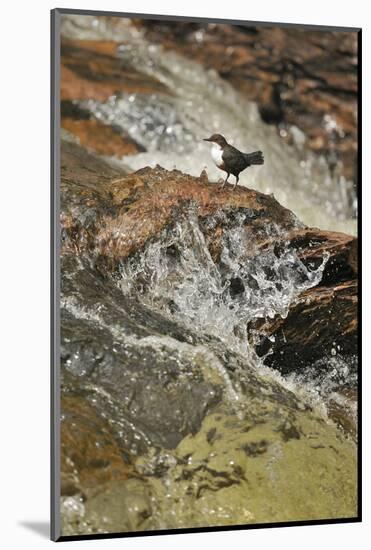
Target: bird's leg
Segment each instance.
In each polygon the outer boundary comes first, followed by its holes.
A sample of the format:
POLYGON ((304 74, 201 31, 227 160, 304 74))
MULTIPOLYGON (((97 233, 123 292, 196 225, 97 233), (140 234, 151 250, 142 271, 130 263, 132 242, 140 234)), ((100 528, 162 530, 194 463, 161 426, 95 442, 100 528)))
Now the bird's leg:
POLYGON ((235 189, 237 187, 239 179, 239 177, 237 174, 235 184, 233 189, 235 189))
POLYGON ((230 175, 230 173, 227 173, 227 176, 221 187, 221 188, 225 188, 224 187, 227 182, 230 175))

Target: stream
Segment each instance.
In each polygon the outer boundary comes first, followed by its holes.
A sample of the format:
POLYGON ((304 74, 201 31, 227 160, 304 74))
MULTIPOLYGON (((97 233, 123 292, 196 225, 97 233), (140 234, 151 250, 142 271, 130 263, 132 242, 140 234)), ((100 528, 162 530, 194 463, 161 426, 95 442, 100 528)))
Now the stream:
MULTIPOLYGON (((260 319, 285 318, 302 293, 320 285, 329 257, 325 254, 319 264, 309 268, 293 248, 285 244, 278 253, 273 247, 254 253, 255 232, 248 226, 255 213, 247 208, 221 209, 201 219, 195 203, 185 204, 170 223, 127 257, 114 258, 109 269, 101 252, 89 247, 83 252, 74 252, 63 232, 61 264, 62 529, 64 535, 168 529, 351 517, 356 516, 356 399, 357 369, 356 352, 344 355, 336 346, 318 361, 285 375, 267 366, 254 349, 260 335, 245 328, 260 319), (206 235, 223 226, 218 259, 212 254, 206 235)), ((198 177, 204 169, 210 181, 217 181, 222 175, 212 163, 209 148, 201 139, 217 131, 229 137, 229 142, 247 151, 259 149, 264 152, 265 166, 250 168, 240 176, 241 185, 275 197, 279 203, 293 212, 289 225, 295 230, 307 226, 356 235, 354 184, 330 169, 324 158, 306 149, 304 133, 292 126, 293 147, 282 140, 273 127, 263 122, 256 107, 215 72, 147 40, 141 30, 125 19, 63 16, 61 31, 64 39, 117 41, 117 57, 125 67, 132 67, 162 84, 166 93, 116 93, 104 101, 76 98, 74 105, 89 116, 130 137, 143 150, 123 157, 101 156, 97 162, 107 163, 105 182, 117 181, 142 168, 158 166, 198 177)), ((65 219, 75 218, 93 232, 104 217, 118 214, 106 204, 106 191, 99 179, 103 167, 90 165, 77 148, 76 157, 83 170, 91 169, 92 181, 75 183, 74 167, 62 182, 62 214, 65 219)), ((266 225, 258 237, 270 240, 285 239, 286 229, 274 222, 266 225)), ((64 129, 61 136, 71 151, 79 140, 64 129)), ((130 209, 130 197, 116 208, 130 209)), ((147 224, 145 207, 141 223, 147 224)), ((162 176, 154 172, 158 185, 162 176)), ((136 235, 121 237, 135 241, 136 235)), ((118 232, 125 233, 125 221, 118 232)))

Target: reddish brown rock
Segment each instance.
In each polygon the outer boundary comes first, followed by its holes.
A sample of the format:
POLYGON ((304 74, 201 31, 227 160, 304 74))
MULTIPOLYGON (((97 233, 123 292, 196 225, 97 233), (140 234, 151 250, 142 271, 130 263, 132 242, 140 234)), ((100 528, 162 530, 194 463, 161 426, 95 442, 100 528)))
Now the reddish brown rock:
MULTIPOLYGON (((286 231, 294 227, 299 223, 293 213, 279 204, 273 197, 239 186, 232 192, 233 185, 227 185, 222 190, 219 184, 185 174, 177 170, 168 171, 158 166, 154 169, 144 168, 132 174, 123 176, 74 144, 64 144, 62 151, 62 172, 61 176, 63 201, 62 224, 65 236, 65 247, 82 252, 87 249, 112 263, 125 258, 140 249, 163 229, 174 222, 178 214, 192 203, 196 204, 197 213, 201 220, 220 211, 226 211, 232 216, 241 211, 245 211, 251 222, 257 240, 264 238, 266 225, 273 221, 286 231), (86 224, 86 217, 80 218, 81 209, 90 209, 90 224, 86 224)), ((219 252, 219 245, 215 237, 218 233, 218 228, 209 229, 205 228, 205 234, 216 260, 219 252)))
POLYGON ((139 146, 134 141, 124 137, 112 127, 104 124, 99 121, 92 119, 76 119, 69 117, 64 117, 61 121, 61 126, 77 137, 81 145, 99 154, 104 155, 121 157, 127 155, 132 155, 144 150, 139 146))
POLYGON ((62 496, 72 495, 79 492, 92 491, 102 484, 112 480, 127 479, 133 471, 133 467, 124 460, 123 453, 113 435, 108 422, 100 417, 86 399, 81 396, 62 394, 61 401, 61 474, 62 478, 61 489, 62 496))
POLYGON ((119 92, 133 93, 137 92, 144 93, 154 93, 158 92, 167 93, 166 87, 155 79, 145 75, 126 65, 124 61, 116 56, 117 42, 71 40, 63 39, 61 47, 61 100, 76 100, 93 99, 104 102, 111 96, 119 92))
POLYGON ((146 244, 158 238, 162 230, 173 225, 192 208, 198 217, 198 222, 214 261, 219 262, 223 232, 235 223, 236 216, 243 214, 243 227, 248 233, 249 246, 246 257, 257 255, 268 247, 279 256, 282 248, 293 248, 309 269, 316 269, 326 259, 322 280, 319 285, 302 293, 290 307, 287 317, 255 321, 250 327, 262 335, 256 350, 262 355, 271 352, 265 359, 266 363, 285 372, 296 369, 332 353, 332 349, 344 355, 357 353, 357 239, 349 235, 304 227, 291 211, 283 207, 272 197, 247 188, 227 186, 222 190, 216 183, 208 181, 204 174, 199 178, 184 174, 176 170, 168 171, 158 166, 154 169, 144 168, 132 174, 124 175, 74 144, 64 144, 62 152, 62 252, 76 252, 91 256, 99 270, 105 275, 116 272, 120 262, 143 249, 146 244), (275 228, 272 237, 267 238, 268 227, 275 228))

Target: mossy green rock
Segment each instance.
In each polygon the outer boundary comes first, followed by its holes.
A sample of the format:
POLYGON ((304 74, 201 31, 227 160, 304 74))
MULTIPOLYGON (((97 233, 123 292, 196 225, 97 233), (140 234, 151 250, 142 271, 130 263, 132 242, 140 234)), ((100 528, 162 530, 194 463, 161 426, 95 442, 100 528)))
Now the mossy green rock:
POLYGON ((297 412, 291 423, 285 414, 254 425, 246 418, 216 413, 205 417, 200 431, 183 439, 174 451, 159 453, 155 450, 137 461, 137 472, 147 477, 108 483, 83 504, 66 500, 64 514, 65 534, 139 531, 227 525, 245 525, 257 523, 349 518, 357 516, 357 481, 356 446, 341 433, 335 425, 318 415, 304 411, 297 412))
POLYGON ((336 427, 319 416, 305 412, 296 412, 294 423, 272 418, 261 424, 251 425, 246 419, 242 420, 234 416, 212 414, 204 419, 201 430, 194 436, 187 436, 176 449, 177 466, 169 470, 168 474, 162 481, 154 478, 153 485, 159 501, 156 516, 165 518, 167 528, 309 520, 356 517, 357 513, 356 502, 356 448, 353 442, 346 439, 336 427))

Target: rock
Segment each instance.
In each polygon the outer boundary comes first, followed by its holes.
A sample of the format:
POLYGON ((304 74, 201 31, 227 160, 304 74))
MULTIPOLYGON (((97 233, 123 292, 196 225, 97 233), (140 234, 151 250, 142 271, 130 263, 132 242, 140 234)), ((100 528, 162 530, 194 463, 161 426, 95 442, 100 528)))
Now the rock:
POLYGON ((77 261, 74 256, 66 255, 62 258, 61 307, 61 336, 62 388, 67 392, 76 392, 84 397, 96 414, 109 418, 110 426, 122 446, 132 455, 140 454, 152 444, 173 449, 186 434, 196 432, 206 412, 220 402, 223 394, 223 379, 217 372, 213 374, 204 369, 204 363, 208 361, 207 351, 197 344, 196 338, 159 314, 152 312, 137 301, 126 297, 112 281, 104 279, 85 262, 77 261))
POLYGON ((128 453, 122 448, 114 437, 108 421, 99 416, 83 395, 71 394, 62 394, 61 401, 61 495, 66 496, 94 494, 95 487, 111 480, 127 479, 133 472, 128 453))
POLYGON ((336 388, 331 398, 327 403, 328 415, 337 425, 341 426, 345 433, 349 434, 352 439, 357 440, 358 408, 358 397, 357 388, 351 387, 350 385, 336 388))
MULTIPOLYGON (((286 374, 293 370, 299 370, 326 355, 338 354, 347 356, 357 353, 358 334, 357 329, 358 288, 357 281, 357 238, 340 233, 305 228, 290 232, 285 236, 286 242, 297 251, 300 259, 311 269, 316 269, 327 255, 328 259, 319 285, 303 292, 292 305, 286 317, 277 316, 273 319, 261 319, 251 324, 250 329, 255 328, 262 338, 256 348, 260 355, 269 354, 265 358, 266 364, 277 369, 286 374)), ((269 240, 261 245, 262 250, 267 246, 273 246, 269 240)), ((274 246, 278 248, 284 244, 276 241, 274 246)))
POLYGON ((80 144, 89 150, 102 155, 122 157, 123 156, 136 154, 144 149, 128 137, 117 131, 111 126, 106 125, 96 120, 90 119, 78 119, 64 116, 61 120, 61 127, 71 133, 78 138, 80 144))
POLYGON ((337 432, 319 418, 298 411, 285 418, 280 415, 261 415, 264 404, 257 402, 252 405, 255 414, 262 419, 261 423, 253 425, 246 419, 241 421, 235 416, 215 413, 206 417, 199 432, 195 435, 186 437, 175 450, 176 465, 167 471, 163 480, 151 477, 152 491, 167 529, 176 528, 246 524, 346 517, 354 517, 356 506, 356 493, 355 458, 352 450, 353 444, 342 437, 338 438, 337 432))
MULTIPOLYGON (((74 199, 76 200, 78 193, 73 194, 74 186, 80 187, 80 195, 81 206, 90 204, 91 200, 93 192, 97 193, 104 189, 105 184, 113 179, 121 177, 125 172, 112 167, 95 155, 88 153, 84 148, 72 143, 62 141, 61 174, 61 185, 62 215, 74 199), (71 196, 69 193, 69 182, 71 182, 71 196), (82 201, 86 200, 86 204, 82 201)), ((77 203, 73 205, 77 207, 77 203)))
POLYGON ((111 533, 118 533, 149 530, 153 528, 151 496, 146 482, 137 478, 132 478, 126 481, 120 480, 111 481, 102 486, 98 486, 96 493, 84 501, 76 497, 61 497, 61 526, 63 536, 111 533))
MULTIPOLYGON (((264 360, 270 365, 285 371, 300 368, 320 355, 329 354, 334 347, 347 354, 356 351, 357 331, 357 239, 344 234, 304 227, 290 211, 282 207, 274 198, 252 190, 239 187, 234 191, 228 185, 222 190, 204 178, 191 177, 175 170, 169 172, 159 167, 142 169, 134 174, 123 176, 87 154, 74 144, 64 144, 62 159, 62 204, 63 250, 91 254, 102 273, 115 273, 123 260, 141 250, 168 227, 172 226, 190 204, 195 205, 198 220, 211 256, 216 263, 220 262, 221 246, 225 232, 241 215, 249 244, 246 259, 271 249, 277 257, 284 247, 295 250, 302 261, 310 270, 315 270, 327 258, 320 285, 302 293, 297 302, 293 303, 287 316, 283 318, 278 315, 274 320, 258 319, 249 326, 259 331, 263 338, 256 348, 260 354, 272 353, 264 360), (276 227, 270 236, 269 227, 276 227), (268 339, 275 335, 274 344, 268 339)), ((233 286, 235 293, 239 282, 235 280, 233 286)))
POLYGON ((102 523, 105 531, 118 533, 122 532, 143 531, 153 528, 153 524, 151 520, 152 512, 152 505, 150 495, 145 483, 137 479, 132 479, 125 482, 111 483, 106 485, 104 490, 88 501, 86 505, 86 516, 85 520, 102 528, 102 523))
POLYGON ((321 285, 353 279, 357 276, 358 265, 357 261, 358 247, 358 240, 352 236, 339 232, 323 231, 316 229, 306 229, 296 231, 291 235, 287 235, 291 247, 298 251, 299 256, 305 264, 315 269, 321 262, 324 256, 328 256, 328 260, 325 267, 321 281, 321 285))
POLYGON ((199 433, 185 437, 174 451, 149 453, 136 461, 137 478, 107 482, 83 503, 64 498, 62 511, 63 531, 65 535, 72 534, 137 531, 233 525, 250 525, 257 523, 355 517, 357 504, 356 483, 356 457, 353 443, 321 418, 308 412, 280 409, 278 414, 263 398, 252 403, 250 417, 242 419, 219 411, 204 418, 199 433), (259 417, 261 421, 255 424, 254 417, 259 417))
MULTIPOLYGON (((317 268, 322 262, 324 257, 328 258, 323 273, 321 281, 321 285, 355 278, 357 274, 357 249, 358 243, 357 239, 352 236, 339 232, 334 232, 312 228, 305 228, 296 229, 292 232, 288 232, 282 236, 275 239, 275 248, 278 251, 288 244, 293 249, 297 252, 299 257, 305 265, 313 269, 317 268)), ((272 246, 272 240, 268 239, 259 244, 259 250, 263 251, 272 246)))
POLYGON ((264 368, 247 336, 251 336, 258 352, 268 338, 272 353, 263 359, 281 372, 300 370, 340 345, 344 354, 356 351, 356 238, 306 227, 272 197, 246 188, 227 186, 222 190, 203 173, 199 178, 157 167, 126 174, 74 143, 62 143, 61 174, 61 266, 62 524, 63 534, 81 534, 339 517, 356 517, 356 457, 354 408, 332 392, 330 418, 308 398, 287 388, 277 374, 264 368))
POLYGON ((292 305, 286 318, 278 317, 272 320, 265 320, 254 324, 254 328, 258 330, 261 335, 265 335, 257 347, 258 353, 264 355, 270 352, 265 359, 266 364, 277 369, 286 374, 294 370, 299 370, 321 358, 325 355, 338 354, 345 356, 356 354, 358 341, 357 324, 357 280, 351 280, 328 286, 318 286, 302 293, 297 302, 292 305), (274 336, 274 341, 268 338, 274 336))
POLYGON ((146 93, 167 92, 166 86, 152 78, 141 73, 130 67, 126 66, 124 61, 116 56, 117 42, 70 40, 63 38, 61 46, 61 100, 73 100, 94 99, 100 101, 104 101, 119 92, 133 93, 137 92, 146 93))
POLYGON ((309 147, 316 152, 325 154, 335 170, 339 169, 339 160, 343 163, 342 172, 349 180, 356 181, 357 137, 356 105, 357 99, 357 32, 335 32, 247 26, 241 25, 215 24, 137 20, 136 24, 145 30, 147 39, 199 62, 207 68, 214 69, 250 99, 258 103, 261 115, 266 122, 278 125, 282 135, 292 142, 290 126, 294 125, 304 132, 309 147))
POLYGON ((217 184, 207 183, 202 179, 184 174, 176 170, 170 172, 158 166, 154 169, 144 168, 131 175, 120 177, 118 172, 114 173, 110 167, 97 163, 97 159, 84 152, 75 144, 65 143, 62 151, 62 174, 62 193, 63 197, 62 226, 64 230, 64 247, 82 252, 87 249, 95 252, 102 259, 116 263, 141 249, 145 244, 173 222, 185 206, 195 202, 197 209, 197 213, 204 226, 205 235, 208 240, 213 256, 218 257, 218 240, 215 235, 220 235, 224 224, 228 225, 228 220, 217 220, 217 226, 208 228, 207 219, 221 210, 227 212, 231 219, 240 214, 245 216, 253 230, 257 241, 265 236, 265 228, 272 220, 283 229, 287 230, 301 225, 294 214, 280 205, 274 198, 255 191, 239 187, 231 194, 232 185, 227 185, 222 191, 217 184), (99 170, 102 170, 102 185, 95 185, 99 180, 99 170), (80 154, 84 161, 79 163, 78 158, 80 154))

